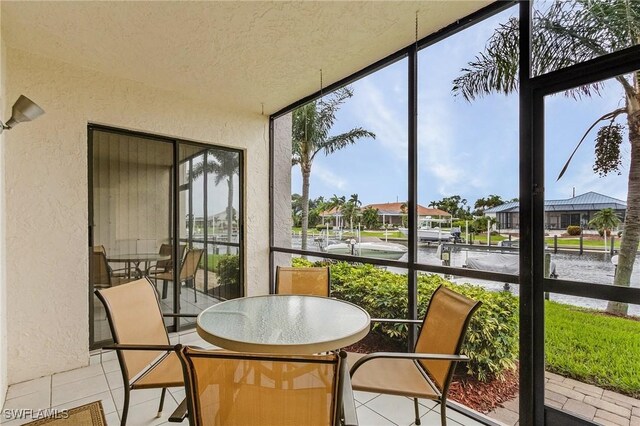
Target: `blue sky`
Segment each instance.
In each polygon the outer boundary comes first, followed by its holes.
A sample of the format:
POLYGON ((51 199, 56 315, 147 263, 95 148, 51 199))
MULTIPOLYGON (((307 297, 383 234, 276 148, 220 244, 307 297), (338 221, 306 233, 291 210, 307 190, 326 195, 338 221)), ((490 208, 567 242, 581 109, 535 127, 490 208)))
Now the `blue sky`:
MULTIPOLYGON (((518 94, 508 96, 494 94, 470 103, 451 94, 452 81, 482 49, 499 22, 504 22, 513 12, 507 11, 419 52, 419 106, 418 115, 419 161, 418 200, 424 205, 447 196, 460 195, 472 204, 479 198, 495 193, 507 199, 518 197, 518 94)), ((354 127, 363 127, 376 133, 376 140, 364 140, 326 157, 320 153, 313 164, 310 188, 310 197, 357 194, 364 204, 403 201, 407 199, 407 61, 403 60, 352 84, 354 95, 339 111, 333 133, 338 134, 354 127)), ((559 94, 547 98, 545 105, 546 199, 570 198, 574 186, 577 194, 592 191, 626 200, 626 180, 628 172, 629 144, 623 141, 624 165, 621 176, 598 177, 592 170, 595 129, 581 147, 564 177, 556 183, 556 177, 582 135, 595 119, 619 106, 622 98, 622 90, 618 82, 607 83, 600 97, 587 98, 577 101, 559 94)), ((299 169, 295 166, 292 170, 292 193, 301 193, 301 178, 299 169)))

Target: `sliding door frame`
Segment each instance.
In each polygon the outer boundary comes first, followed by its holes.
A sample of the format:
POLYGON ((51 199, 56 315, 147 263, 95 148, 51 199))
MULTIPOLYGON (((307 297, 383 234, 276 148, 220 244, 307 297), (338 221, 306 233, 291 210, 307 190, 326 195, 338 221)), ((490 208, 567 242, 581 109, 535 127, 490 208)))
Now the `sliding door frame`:
MULTIPOLYGON (((94 144, 93 135, 95 131, 99 131, 129 137, 135 137, 172 144, 172 165, 171 169, 169 222, 173 228, 170 232, 172 241, 179 242, 174 245, 173 259, 178 259, 180 255, 180 220, 179 216, 180 206, 180 175, 179 166, 182 162, 180 160, 180 146, 194 146, 202 148, 206 156, 209 150, 222 150, 239 153, 239 176, 238 236, 239 242, 231 245, 238 247, 240 281, 239 285, 240 296, 244 296, 245 288, 245 257, 244 230, 245 222, 244 199, 246 177, 245 173, 244 160, 245 153, 243 149, 220 146, 177 138, 166 137, 144 132, 135 131, 97 124, 89 123, 87 127, 88 139, 87 161, 88 171, 88 251, 94 244, 93 226, 94 211, 93 200, 93 162, 94 144)), ((97 349, 109 343, 109 340, 95 341, 94 326, 93 289, 90 273, 87 278, 89 289, 88 301, 89 305, 89 350, 97 349)), ((174 268, 173 287, 173 314, 179 313, 179 298, 177 297, 180 284, 179 279, 179 268, 174 268)), ((175 332, 187 328, 195 327, 193 323, 181 324, 179 317, 173 317, 172 323, 168 328, 168 332, 175 332)), ((205 193, 203 202, 207 202, 207 194, 205 193)), ((208 248, 205 244, 205 254, 208 253, 208 248)), ((209 273, 207 268, 205 273, 209 273)))

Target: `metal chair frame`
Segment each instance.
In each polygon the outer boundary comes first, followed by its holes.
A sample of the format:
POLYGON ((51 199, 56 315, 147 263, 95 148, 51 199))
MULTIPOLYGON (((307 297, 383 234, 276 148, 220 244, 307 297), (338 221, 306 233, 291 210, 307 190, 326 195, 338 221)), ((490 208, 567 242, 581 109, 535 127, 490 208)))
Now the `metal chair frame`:
MULTIPOLYGON (((115 344, 104 346, 102 349, 115 350, 123 378, 124 400, 121 421, 121 426, 125 426, 127 421, 130 399, 130 393, 138 380, 139 380, 151 371, 165 359, 176 348, 172 345, 147 345, 125 344, 120 343, 117 330, 115 328, 111 310, 109 304, 99 290, 95 290, 94 294, 104 305, 110 329, 115 344), (134 377, 130 378, 123 354, 125 350, 142 351, 150 351, 165 352, 160 355, 145 369, 134 377)), ((146 277, 141 279, 145 279, 154 290, 159 313, 161 314, 162 318, 169 317, 175 318, 176 317, 195 318, 198 314, 163 314, 155 287, 146 277)), ((163 407, 167 387, 157 387, 162 389, 158 412, 156 417, 160 417, 163 407)), ((167 335, 167 341, 169 341, 168 334, 167 335)))
MULTIPOLYGON (((379 359, 383 358, 392 359, 408 359, 413 360, 417 368, 425 380, 437 394, 437 399, 434 399, 441 404, 440 414, 442 426, 446 426, 446 405, 448 392, 457 363, 458 362, 468 362, 469 358, 464 355, 460 355, 461 348, 471 319, 476 310, 481 306, 481 302, 477 300, 467 315, 455 348, 455 354, 402 353, 384 352, 378 352, 369 354, 356 361, 351 368, 349 376, 353 377, 357 370, 365 363, 374 359, 379 359), (442 387, 441 391, 429 376, 429 373, 418 360, 433 360, 452 361, 442 387)), ((444 287, 440 285, 433 294, 428 306, 423 320, 396 320, 372 319, 371 322, 382 322, 395 323, 400 322, 417 324, 421 324, 420 334, 422 334, 432 306, 433 297, 444 287)), ((419 407, 418 398, 414 397, 415 424, 420 425, 419 407)))

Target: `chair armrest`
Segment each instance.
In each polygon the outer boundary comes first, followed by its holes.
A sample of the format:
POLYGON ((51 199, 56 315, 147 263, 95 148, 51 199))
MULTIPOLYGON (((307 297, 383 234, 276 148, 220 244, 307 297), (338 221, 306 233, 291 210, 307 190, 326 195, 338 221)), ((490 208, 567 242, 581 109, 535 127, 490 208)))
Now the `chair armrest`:
POLYGON ((176 318, 174 317, 183 318, 197 318, 198 314, 183 314, 167 313, 163 313, 162 316, 165 317, 176 318))
POLYGON ((104 346, 103 349, 122 350, 152 351, 165 351, 169 352, 174 350, 176 346, 170 345, 146 345, 124 344, 111 344, 113 345, 104 346))
POLYGON ((180 423, 184 421, 188 414, 187 401, 185 397, 170 416, 168 419, 169 422, 180 423))
POLYGON ((421 320, 399 319, 389 319, 375 318, 371 318, 370 320, 371 322, 382 323, 403 323, 412 324, 416 324, 420 325, 424 322, 421 320))
POLYGON ((357 414, 350 377, 350 373, 349 375, 345 367, 343 376, 341 379, 341 383, 343 388, 342 393, 342 401, 341 401, 343 412, 344 423, 342 424, 345 426, 358 426, 357 414))
POLYGON ((350 371, 350 375, 353 376, 356 370, 363 364, 368 361, 379 358, 387 358, 402 359, 419 360, 423 359, 428 360, 458 361, 461 362, 469 361, 468 357, 464 355, 433 354, 417 353, 404 353, 382 352, 375 352, 367 355, 355 362, 350 371))

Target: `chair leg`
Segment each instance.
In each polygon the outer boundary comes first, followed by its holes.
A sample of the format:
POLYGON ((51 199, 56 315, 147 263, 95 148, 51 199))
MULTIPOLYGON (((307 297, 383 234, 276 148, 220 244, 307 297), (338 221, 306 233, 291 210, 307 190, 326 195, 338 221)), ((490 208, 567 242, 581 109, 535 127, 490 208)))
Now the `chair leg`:
POLYGON ((192 283, 194 290, 194 297, 196 303, 197 301, 197 291, 195 278, 192 279, 192 283))
POLYGON ((419 406, 418 399, 416 398, 414 398, 414 402, 415 418, 415 423, 416 425, 420 425, 421 424, 420 419, 419 410, 419 406))
POLYGON ((167 298, 168 286, 168 282, 167 280, 163 280, 163 288, 162 299, 166 299, 167 298))
POLYGON ((121 420, 121 426, 126 426, 126 422, 128 413, 130 398, 130 390, 129 386, 125 384, 124 389, 124 401, 121 420))
POLYGON ((167 388, 162 388, 160 401, 157 416, 156 414, 156 418, 160 418, 162 414, 165 396, 167 388))
POLYGON ((440 411, 441 417, 441 424, 442 426, 446 426, 447 422, 446 411, 446 400, 441 400, 441 407, 440 411))

